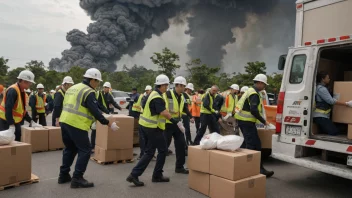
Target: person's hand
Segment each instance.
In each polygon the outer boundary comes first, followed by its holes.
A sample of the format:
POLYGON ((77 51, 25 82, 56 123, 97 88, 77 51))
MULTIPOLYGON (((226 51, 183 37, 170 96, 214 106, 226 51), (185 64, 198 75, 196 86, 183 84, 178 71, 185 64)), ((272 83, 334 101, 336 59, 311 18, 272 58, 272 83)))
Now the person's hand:
POLYGON ((178 122, 177 125, 181 132, 184 133, 185 133, 185 129, 182 122, 178 122))
POLYGON ((228 118, 232 116, 231 112, 230 114, 229 112, 223 119, 226 121, 228 118))
POLYGON ((60 127, 59 120, 60 119, 56 119, 56 124, 55 122, 56 127, 60 127))
POLYGON ((194 118, 191 118, 190 121, 192 123, 194 123, 195 122, 194 118))
POLYGON ((218 114, 220 112, 217 110, 216 109, 215 114, 218 114))
POLYGON ((117 122, 113 122, 110 127, 112 130, 113 131, 117 131, 119 128, 116 123, 117 122))
POLYGON ((266 126, 269 126, 270 124, 267 120, 265 123, 266 126))
POLYGON ((32 127, 42 127, 42 125, 38 124, 35 122, 33 122, 32 125, 32 127))
POLYGON ((345 103, 347 107, 352 107, 352 100, 350 101, 349 101, 345 103))

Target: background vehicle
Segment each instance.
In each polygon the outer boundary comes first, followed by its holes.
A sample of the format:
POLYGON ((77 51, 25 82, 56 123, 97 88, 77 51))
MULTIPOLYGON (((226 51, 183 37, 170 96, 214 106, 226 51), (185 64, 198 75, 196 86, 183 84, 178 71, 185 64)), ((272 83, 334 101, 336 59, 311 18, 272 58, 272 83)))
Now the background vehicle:
POLYGON ((114 99, 117 103, 118 104, 124 109, 128 104, 129 100, 130 102, 130 97, 126 92, 114 90, 113 89, 112 93, 114 97, 114 99))
POLYGON ((271 93, 267 93, 269 101, 269 104, 272 105, 276 105, 277 103, 277 96, 275 94, 271 93))
MULTIPOLYGON (((278 100, 276 123, 276 127, 277 135, 272 135, 272 157, 298 165, 349 179, 352 179, 352 169, 345 164, 352 166, 352 140, 347 137, 348 132, 346 123, 338 124, 341 128, 339 136, 331 136, 319 133, 314 126, 312 120, 313 105, 315 98, 316 76, 317 72, 323 70, 328 72, 331 80, 329 89, 333 89, 334 82, 339 81, 344 81, 344 73, 347 71, 352 71, 352 26, 349 19, 352 17, 352 0, 297 0, 296 5, 297 10, 296 21, 295 46, 289 49, 288 54, 280 57, 278 66, 280 70, 284 70, 283 78, 278 100)), ((349 87, 346 87, 346 92, 350 92, 349 87)))

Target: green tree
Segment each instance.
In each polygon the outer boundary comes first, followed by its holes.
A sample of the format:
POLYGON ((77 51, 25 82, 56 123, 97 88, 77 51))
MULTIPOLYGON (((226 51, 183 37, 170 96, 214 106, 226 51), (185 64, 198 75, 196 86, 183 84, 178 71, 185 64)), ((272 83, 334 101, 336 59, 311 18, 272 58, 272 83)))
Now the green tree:
POLYGON ((267 86, 266 90, 268 91, 266 92, 278 93, 281 87, 282 80, 283 76, 282 74, 273 73, 272 75, 268 76, 268 82, 269 86, 267 86))
POLYGON ((8 72, 9 66, 7 64, 9 60, 10 59, 5 59, 4 57, 0 57, 0 75, 1 73, 0 78, 0 84, 5 84, 6 80, 6 76, 8 72))
POLYGON ((15 83, 16 81, 17 83, 17 78, 20 72, 26 69, 22 67, 18 67, 18 68, 11 70, 7 73, 7 80, 5 84, 7 85, 5 86, 9 86, 15 83))
POLYGON ((162 73, 166 75, 170 78, 170 81, 172 81, 176 73, 176 69, 180 68, 180 65, 176 64, 177 61, 179 61, 179 55, 178 55, 167 48, 162 49, 162 53, 155 52, 150 58, 154 64, 158 65, 160 73, 162 73))
POLYGON ((129 91, 134 87, 136 86, 136 81, 132 78, 130 77, 126 71, 121 71, 117 72, 109 73, 108 80, 111 84, 113 89, 124 91, 129 91))
POLYGON ((86 69, 84 68, 82 68, 78 66, 74 66, 63 76, 71 76, 75 84, 82 82, 83 76, 85 73, 86 69))
POLYGON ((250 86, 253 84, 253 80, 256 75, 259 74, 266 74, 266 67, 264 62, 261 62, 258 61, 254 62, 248 62, 246 66, 245 67, 245 72, 247 72, 243 74, 241 73, 237 73, 239 74, 234 73, 234 75, 231 81, 234 83, 238 84, 240 87, 243 86, 250 86))
MULTIPOLYGON (((123 71, 125 71, 127 75, 131 77, 133 80, 133 84, 136 89, 140 92, 143 92, 145 88, 146 85, 153 85, 154 82, 156 77, 158 74, 158 72, 148 69, 143 66, 139 66, 135 65, 133 67, 129 68, 125 65, 123 68, 123 71)), ((129 90, 124 90, 127 91, 131 91, 129 90)))
POLYGON ((196 59, 186 63, 186 67, 190 75, 188 77, 188 81, 193 83, 196 89, 206 89, 219 82, 219 77, 215 76, 220 70, 219 66, 214 68, 210 67, 209 67, 205 64, 202 63, 200 59, 196 59))
POLYGON ((49 70, 51 71, 47 71, 45 77, 46 81, 45 86, 46 90, 48 90, 55 89, 57 85, 61 84, 65 73, 61 73, 54 70, 49 70))

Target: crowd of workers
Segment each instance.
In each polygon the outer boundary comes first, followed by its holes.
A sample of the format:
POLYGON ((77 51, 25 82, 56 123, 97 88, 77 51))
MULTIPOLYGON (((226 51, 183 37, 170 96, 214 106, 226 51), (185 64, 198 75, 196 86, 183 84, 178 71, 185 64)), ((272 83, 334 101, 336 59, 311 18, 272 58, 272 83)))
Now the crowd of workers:
MULTIPOLYGON (((163 175, 163 169, 170 144, 174 139, 176 158, 175 173, 188 174, 188 170, 184 167, 186 160, 188 146, 199 145, 208 127, 210 133, 220 132, 219 122, 232 118, 236 120, 236 128, 241 130, 245 140, 241 147, 261 151, 261 143, 257 132, 256 123, 260 122, 266 125, 270 124, 262 117, 262 100, 259 92, 265 89, 267 85, 267 77, 263 74, 258 74, 253 80, 254 84, 252 88, 244 87, 240 88, 235 84, 230 86, 228 90, 220 93, 218 86, 214 85, 205 91, 201 89, 195 92, 193 83, 187 83, 185 77, 179 76, 173 80, 174 88, 169 90, 170 79, 165 75, 161 74, 155 80, 155 88, 147 84, 144 94, 138 94, 136 89, 132 90, 131 100, 128 106, 129 115, 137 119, 139 124, 140 152, 139 160, 126 180, 138 186, 145 185, 139 179, 158 150, 155 167, 152 178, 152 182, 170 182, 169 178, 163 175), (196 137, 192 141, 190 123, 195 123, 196 131, 196 137)), ((121 110, 120 106, 115 102, 111 93, 111 86, 110 82, 105 82, 101 91, 97 90, 102 79, 100 71, 94 68, 86 70, 81 83, 75 84, 70 76, 64 78, 62 84, 46 96, 43 84, 37 84, 37 92, 32 94, 26 94, 33 83, 35 77, 33 73, 27 70, 21 72, 16 83, 7 88, 0 106, 0 131, 10 129, 15 133, 17 142, 21 140, 21 126, 25 120, 33 126, 46 125, 46 115, 53 112, 52 126, 60 126, 62 130, 62 138, 65 145, 58 181, 59 184, 71 182, 71 188, 81 188, 94 187, 93 183, 87 181, 83 177, 91 154, 94 149, 96 129, 96 121, 109 126, 114 132, 119 129, 116 123, 108 120, 105 115, 114 113, 114 108, 121 110), (70 175, 70 168, 76 156, 78 155, 73 176, 70 175), (31 107, 32 117, 27 113, 26 106, 31 107), (88 133, 92 129, 91 140, 89 140, 88 133)), ((269 177, 273 176, 273 171, 267 171, 261 164, 261 173, 269 177)))

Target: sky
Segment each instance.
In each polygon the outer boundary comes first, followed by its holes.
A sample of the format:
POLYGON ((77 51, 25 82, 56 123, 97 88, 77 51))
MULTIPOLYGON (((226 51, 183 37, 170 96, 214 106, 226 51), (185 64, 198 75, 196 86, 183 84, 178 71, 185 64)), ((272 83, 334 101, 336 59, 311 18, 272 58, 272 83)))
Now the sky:
MULTIPOLYGON (((0 56, 10 59, 8 64, 11 69, 18 67, 22 67, 31 60, 41 60, 47 66, 51 58, 60 57, 63 50, 70 48, 69 44, 66 40, 66 33, 71 30, 76 28, 86 32, 86 28, 91 21, 84 11, 80 8, 78 0, 0 0, 0 56)), ((230 73, 237 72, 243 72, 246 62, 259 60, 267 63, 269 73, 276 72, 276 65, 278 58, 281 54, 287 53, 287 46, 283 46, 279 43, 274 43, 268 47, 259 44, 254 46, 252 41, 258 41, 258 33, 261 22, 272 19, 272 16, 262 17, 259 22, 258 17, 249 15, 246 27, 242 29, 236 28, 233 29, 234 37, 236 37, 236 43, 225 45, 224 48, 227 52, 223 59, 223 71, 230 73), (249 50, 253 51, 253 54, 245 53, 249 50)), ((118 66, 117 70, 120 70, 125 63, 128 66, 139 65, 143 65, 151 69, 158 68, 150 61, 150 57, 154 52, 161 51, 162 48, 167 47, 180 56, 180 64, 183 65, 191 59, 187 54, 187 45, 192 37, 184 33, 188 27, 187 22, 175 25, 171 25, 170 28, 159 36, 154 36, 146 41, 145 48, 136 53, 133 58, 125 54, 117 64, 118 66)), ((277 23, 268 28, 274 28, 277 23)), ((286 25, 279 23, 284 27, 286 25)))

